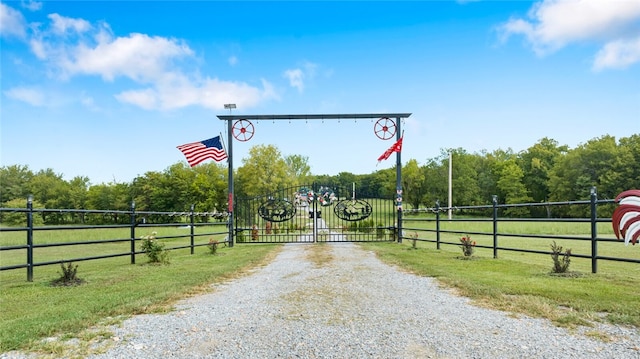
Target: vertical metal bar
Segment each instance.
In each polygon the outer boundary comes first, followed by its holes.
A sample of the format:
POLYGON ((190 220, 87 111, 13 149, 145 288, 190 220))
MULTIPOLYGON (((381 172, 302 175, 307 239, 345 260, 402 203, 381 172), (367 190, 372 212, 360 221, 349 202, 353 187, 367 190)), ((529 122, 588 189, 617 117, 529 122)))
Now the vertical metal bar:
POLYGON ((27 266, 27 281, 32 282, 33 280, 33 196, 29 195, 27 199, 27 266))
POLYGON ((437 249, 439 250, 441 249, 440 236, 440 207, 439 200, 437 200, 436 203, 436 239, 437 249))
POLYGON ((493 195, 492 197, 493 211, 493 258, 498 258, 498 230, 497 226, 498 212, 497 205, 498 203, 497 199, 497 195, 493 195))
POLYGON ((228 211, 229 215, 228 220, 228 246, 233 248, 234 242, 234 236, 235 232, 234 223, 234 208, 235 204, 234 197, 234 189, 233 166, 233 150, 232 121, 230 118, 227 122, 228 142, 227 146, 229 151, 227 161, 228 159, 228 211))
POLYGON ((135 201, 131 201, 130 212, 131 210, 130 217, 130 260, 131 264, 135 264, 135 238, 136 240, 135 231, 136 224, 135 205, 135 201))
MULTIPOLYGON (((312 215, 313 219, 312 224, 312 242, 314 243, 318 242, 318 230, 317 225, 318 227, 317 208, 318 200, 317 196, 320 194, 316 193, 314 195, 314 199, 312 202, 312 215)), ((317 185, 317 184, 313 182, 311 189, 313 192, 317 185)))
POLYGON ((595 185, 590 191, 590 204, 591 218, 590 222, 591 226, 591 249, 592 273, 597 273, 597 218, 597 193, 595 185))
MULTIPOLYGON (((398 243, 402 243, 403 230, 402 215, 402 188, 401 184, 402 178, 402 172, 401 151, 396 151, 396 196, 397 218, 398 228, 397 235, 397 239, 398 243)), ((396 141, 398 141, 402 138, 401 135, 401 118, 397 116, 396 121, 396 125, 397 129, 396 134, 396 141)))
POLYGON ((193 256, 194 252, 194 244, 195 246, 194 239, 194 205, 193 203, 190 207, 190 252, 193 256))

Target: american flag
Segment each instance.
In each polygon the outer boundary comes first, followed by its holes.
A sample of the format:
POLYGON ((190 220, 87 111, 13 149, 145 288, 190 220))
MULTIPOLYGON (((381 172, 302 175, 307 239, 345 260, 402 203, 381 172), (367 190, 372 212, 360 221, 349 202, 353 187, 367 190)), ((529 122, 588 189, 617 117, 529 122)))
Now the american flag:
POLYGON ((223 148, 221 141, 220 136, 216 136, 216 137, 202 141, 185 144, 177 147, 185 156, 191 167, 195 166, 207 159, 212 159, 218 162, 222 161, 228 157, 226 152, 223 148))
POLYGON ((403 137, 399 137, 401 138, 388 149, 378 158, 378 162, 388 159, 393 152, 401 152, 402 146, 403 137))

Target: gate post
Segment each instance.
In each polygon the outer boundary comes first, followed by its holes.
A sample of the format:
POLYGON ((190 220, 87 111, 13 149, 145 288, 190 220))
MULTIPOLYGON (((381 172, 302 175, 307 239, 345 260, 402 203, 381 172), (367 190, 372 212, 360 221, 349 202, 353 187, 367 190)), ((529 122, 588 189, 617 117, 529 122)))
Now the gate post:
MULTIPOLYGON (((401 151, 396 151, 396 196, 397 218, 398 227, 397 234, 397 239, 398 243, 402 243, 403 232, 402 213, 402 181, 402 174, 401 151)), ((396 133, 396 141, 400 141, 401 137, 401 118, 397 116, 396 120, 396 124, 397 128, 396 133)))
POLYGON ((233 134, 232 119, 227 120, 228 142, 228 155, 227 159, 228 163, 228 215, 228 243, 227 243, 230 248, 233 247, 234 243, 235 230, 234 225, 234 188, 233 165, 233 134))
POLYGON ((135 209, 135 201, 132 201, 130 207, 130 260, 131 264, 135 264, 135 228, 136 224, 135 209))
POLYGON ((438 199, 436 202, 436 239, 437 249, 440 250, 440 204, 438 199))
POLYGON ((33 280, 33 195, 29 195, 27 199, 27 281, 32 282, 33 280))
POLYGON ((498 233, 497 225, 497 221, 498 213, 497 206, 498 202, 497 199, 497 195, 493 195, 492 197, 493 213, 493 259, 498 258, 498 240, 497 231, 498 233))
POLYGON ((194 252, 194 204, 191 204, 190 209, 190 248, 191 246, 190 252, 193 256, 194 252))
POLYGON ((592 273, 597 273, 597 195, 596 186, 592 186, 590 192, 590 208, 591 216, 590 220, 591 228, 591 253, 592 269, 592 273))

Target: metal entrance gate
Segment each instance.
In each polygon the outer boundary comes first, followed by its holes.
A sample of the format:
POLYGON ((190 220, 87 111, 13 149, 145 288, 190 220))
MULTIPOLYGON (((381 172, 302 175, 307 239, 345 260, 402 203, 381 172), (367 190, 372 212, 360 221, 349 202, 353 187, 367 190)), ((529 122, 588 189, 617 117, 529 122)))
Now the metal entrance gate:
POLYGON ((389 241, 396 241, 396 211, 394 198, 383 198, 374 191, 368 189, 344 188, 335 188, 319 185, 309 185, 277 191, 263 196, 252 198, 238 198, 235 209, 235 237, 236 243, 336 242, 389 241))

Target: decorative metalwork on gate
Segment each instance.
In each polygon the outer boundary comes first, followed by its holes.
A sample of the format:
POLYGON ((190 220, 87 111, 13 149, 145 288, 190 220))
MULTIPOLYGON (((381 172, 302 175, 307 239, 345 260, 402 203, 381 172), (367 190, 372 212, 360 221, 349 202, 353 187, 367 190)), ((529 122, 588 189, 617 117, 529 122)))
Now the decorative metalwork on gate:
POLYGON ((327 242, 382 241, 393 241, 397 239, 395 199, 392 194, 381 193, 380 188, 359 188, 354 184, 349 188, 327 185, 311 184, 284 189, 253 198, 237 197, 234 227, 237 243, 327 242))

